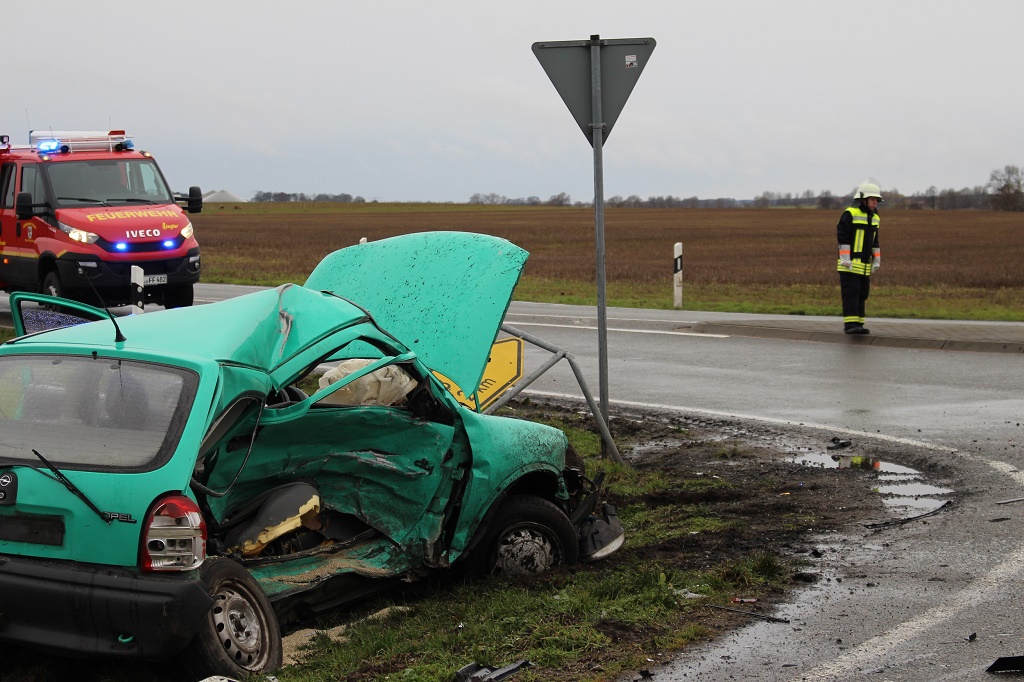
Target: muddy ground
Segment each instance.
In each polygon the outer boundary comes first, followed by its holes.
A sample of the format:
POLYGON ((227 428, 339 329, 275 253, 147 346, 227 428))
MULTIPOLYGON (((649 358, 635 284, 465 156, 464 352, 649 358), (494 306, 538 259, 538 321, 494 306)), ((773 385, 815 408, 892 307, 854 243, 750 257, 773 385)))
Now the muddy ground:
MULTIPOLYGON (((734 521, 727 532, 691 535, 653 547, 637 548, 628 545, 609 561, 623 561, 638 555, 653 557, 682 571, 704 569, 762 550, 771 550, 794 567, 787 587, 759 596, 757 603, 736 605, 755 614, 771 615, 773 604, 785 601, 789 592, 822 578, 815 564, 823 534, 839 530, 870 535, 874 526, 899 523, 922 514, 926 507, 897 508, 876 490, 889 463, 917 470, 929 484, 954 488, 951 471, 939 469, 925 455, 902 445, 805 429, 798 424, 781 426, 675 414, 614 411, 611 425, 617 439, 627 443, 622 449, 625 461, 635 468, 658 470, 679 486, 645 496, 642 502, 651 506, 700 504, 724 522, 734 521), (731 485, 700 491, 685 487, 685 481, 709 476, 731 485), (812 466, 799 461, 808 459, 814 460, 812 466)), ((74 678, 87 681, 147 679, 159 681, 177 679, 162 665, 117 664, 95 660, 87 664, 40 656, 36 653, 0 646, 0 682, 47 682, 74 678)), ((559 419, 591 429, 594 421, 574 404, 548 401, 514 404, 516 416, 559 419)), ((747 624, 755 616, 709 608, 696 611, 700 623, 714 634, 747 624)), ((651 634, 620 629, 610 634, 617 645, 609 650, 649 651, 651 634)), ((652 652, 651 665, 670 659, 673 652, 652 652)), ((617 499, 614 484, 609 489, 612 502, 636 504, 638 499, 617 499)), ((627 679, 642 679, 640 671, 627 679)))
MULTIPOLYGON (((632 468, 657 470, 681 484, 694 478, 715 477, 732 485, 699 493, 679 488, 646 496, 644 502, 650 506, 700 504, 723 521, 735 521, 728 532, 696 535, 638 550, 626 546, 614 560, 624 560, 627 552, 641 553, 684 570, 701 570, 766 550, 784 559, 792 569, 787 586, 758 596, 757 602, 733 605, 754 615, 709 608, 697 610, 699 623, 715 635, 773 613, 773 605, 786 601, 793 591, 822 579, 832 580, 819 559, 830 540, 841 532, 845 542, 864 540, 892 524, 927 523, 929 516, 947 511, 957 500, 955 490, 963 490, 951 468, 937 465, 934 453, 885 439, 826 432, 796 424, 779 425, 703 416, 619 409, 611 415, 614 437, 631 442, 623 449, 623 458, 632 468), (942 495, 913 495, 915 481, 949 491, 942 495), (894 484, 909 483, 910 494, 884 494, 894 484)), ((645 633, 618 631, 615 639, 622 649, 650 651, 652 668, 671 659, 676 652, 656 651, 649 646, 645 633)), ((590 416, 571 404, 547 401, 530 406, 539 416, 572 415, 578 425, 586 426, 590 416)), ((647 680, 647 669, 622 680, 647 680)), ((617 501, 613 484, 609 489, 613 501, 617 501)))

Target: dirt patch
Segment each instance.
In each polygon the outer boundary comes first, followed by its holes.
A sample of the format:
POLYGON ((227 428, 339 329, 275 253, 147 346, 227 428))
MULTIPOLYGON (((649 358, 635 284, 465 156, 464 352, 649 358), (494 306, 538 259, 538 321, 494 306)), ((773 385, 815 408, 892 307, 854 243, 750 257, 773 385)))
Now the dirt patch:
MULTIPOLYGON (((916 521, 944 504, 953 504, 957 492, 903 506, 905 500, 876 492, 894 470, 913 473, 913 478, 944 489, 960 489, 952 470, 937 464, 933 454, 887 440, 822 432, 795 424, 780 426, 751 421, 620 409, 612 414, 612 433, 630 443, 621 449, 624 460, 635 469, 657 472, 671 483, 664 489, 627 500, 617 495, 614 483, 609 486, 610 501, 620 505, 641 503, 657 509, 699 504, 706 514, 717 518, 725 530, 689 535, 645 547, 626 546, 608 562, 628 561, 637 556, 654 559, 683 571, 709 569, 761 552, 771 552, 786 561, 791 570, 785 585, 757 595, 756 601, 731 605, 752 615, 710 607, 694 610, 686 623, 702 626, 712 639, 730 629, 746 625, 759 617, 770 617, 774 605, 787 601, 792 592, 822 579, 820 559, 837 537, 866 539, 882 526, 916 521)), ((643 651, 652 666, 670 660, 676 652, 658 648, 666 633, 611 626, 608 633, 618 651, 643 651)), ((517 406, 520 416, 543 420, 562 419, 588 431, 593 428, 591 415, 574 404, 546 400, 517 406)), ((642 672, 626 679, 647 679, 642 672)), ((574 679, 571 674, 552 679, 574 679)))

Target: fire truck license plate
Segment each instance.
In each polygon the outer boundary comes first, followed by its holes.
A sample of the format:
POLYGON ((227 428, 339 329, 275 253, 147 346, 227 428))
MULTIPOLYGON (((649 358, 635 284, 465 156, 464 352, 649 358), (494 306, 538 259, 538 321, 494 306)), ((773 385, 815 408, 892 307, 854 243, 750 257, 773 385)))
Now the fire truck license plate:
POLYGON ((143 281, 143 286, 149 285, 167 284, 167 274, 161 274, 159 275, 148 275, 144 276, 143 281))

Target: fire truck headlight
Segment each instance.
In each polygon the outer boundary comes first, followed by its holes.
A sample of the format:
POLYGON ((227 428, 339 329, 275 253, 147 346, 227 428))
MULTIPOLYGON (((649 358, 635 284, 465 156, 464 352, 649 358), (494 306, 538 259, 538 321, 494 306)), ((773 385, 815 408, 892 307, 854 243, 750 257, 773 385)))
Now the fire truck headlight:
POLYGON ((192 237, 194 231, 191 222, 189 222, 181 229, 180 233, 182 240, 192 237))
POLYGON ((96 242, 99 238, 96 234, 76 228, 72 227, 61 222, 58 222, 58 227, 73 240, 84 243, 91 244, 96 242))

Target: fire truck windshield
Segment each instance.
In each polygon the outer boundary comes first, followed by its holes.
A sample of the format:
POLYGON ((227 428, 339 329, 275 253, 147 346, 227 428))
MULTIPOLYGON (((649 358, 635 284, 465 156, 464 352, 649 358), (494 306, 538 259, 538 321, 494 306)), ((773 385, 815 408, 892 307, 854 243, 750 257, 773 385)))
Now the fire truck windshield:
POLYGON ((89 205, 106 205, 110 206, 140 204, 173 204, 174 199, 156 165, 151 159, 119 159, 115 160, 71 160, 41 164, 48 176, 57 207, 81 207, 89 205))

